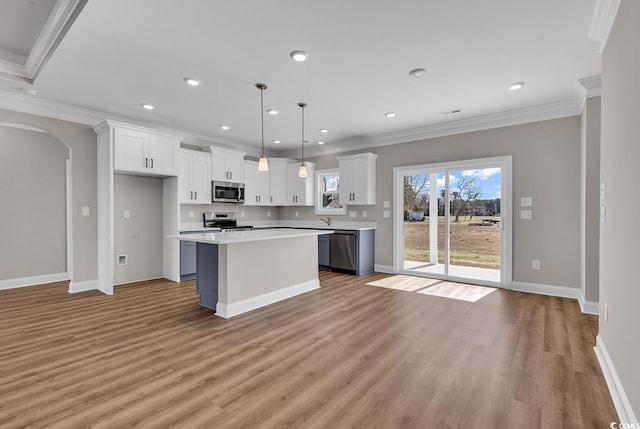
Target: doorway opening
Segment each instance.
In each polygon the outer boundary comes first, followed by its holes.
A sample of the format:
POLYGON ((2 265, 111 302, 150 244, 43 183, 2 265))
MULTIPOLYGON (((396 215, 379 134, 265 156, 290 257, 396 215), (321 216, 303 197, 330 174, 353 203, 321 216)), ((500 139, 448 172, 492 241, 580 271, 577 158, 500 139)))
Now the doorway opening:
POLYGON ((395 226, 394 251, 394 271, 407 274, 451 280, 457 280, 501 287, 511 287, 511 157, 494 158, 394 168, 395 196, 394 222, 395 226))

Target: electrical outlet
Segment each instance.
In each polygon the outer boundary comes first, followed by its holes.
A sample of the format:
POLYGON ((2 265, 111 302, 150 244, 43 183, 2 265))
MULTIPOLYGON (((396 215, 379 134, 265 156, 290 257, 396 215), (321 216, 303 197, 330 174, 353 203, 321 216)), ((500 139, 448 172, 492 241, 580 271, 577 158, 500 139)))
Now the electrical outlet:
POLYGON ((299 217, 299 212, 297 211, 295 211, 295 217, 299 217))
POLYGON ((606 198, 606 182, 602 182, 600 186, 600 198, 601 200, 605 200, 606 198))
POLYGON ((531 220, 532 218, 532 210, 521 210, 521 219, 527 220, 531 220))
POLYGON ((604 318, 605 322, 608 322, 608 303, 605 303, 604 306, 604 318))
POLYGON ((245 217, 245 211, 241 211, 240 214, 241 217, 245 217))
POLYGON ((267 217, 271 217, 271 211, 267 211, 267 217))
POLYGON ((130 217, 130 210, 126 209, 123 212, 123 216, 125 219, 129 219, 130 217))
POLYGON ((540 270, 540 260, 533 260, 532 263, 532 269, 536 270, 540 270))
POLYGON ((606 224, 606 207, 602 206, 604 207, 600 207, 600 223, 602 224, 606 224))
POLYGON ((194 218, 195 216, 194 211, 189 211, 188 216, 189 214, 189 218, 194 218))
POLYGON ((352 218, 356 218, 357 216, 357 212, 355 211, 349 211, 349 217, 352 218))
POLYGON ((366 218, 367 216, 367 211, 363 211, 362 213, 362 217, 366 218))
POLYGON ((390 211, 388 210, 384 210, 383 213, 383 218, 390 218, 390 211))

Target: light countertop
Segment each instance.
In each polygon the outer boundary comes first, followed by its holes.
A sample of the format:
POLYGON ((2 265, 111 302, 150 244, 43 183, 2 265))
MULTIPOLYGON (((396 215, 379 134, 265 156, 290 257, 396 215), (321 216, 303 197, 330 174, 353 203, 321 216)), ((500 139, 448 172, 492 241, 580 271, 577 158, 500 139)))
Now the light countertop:
MULTIPOLYGON (((309 220, 238 220, 238 225, 250 225, 257 229, 272 228, 305 228, 329 230, 365 230, 376 229, 376 222, 363 222, 337 221, 331 220, 330 225, 326 225, 323 221, 309 220)), ((204 231, 209 229, 202 226, 202 222, 187 222, 180 225, 180 232, 195 232, 204 231)))
POLYGON ((334 233, 332 230, 302 229, 291 229, 282 228, 278 229, 258 229, 229 232, 221 232, 191 233, 178 235, 168 236, 168 238, 175 238, 180 240, 212 244, 228 244, 257 241, 299 237, 308 236, 314 236, 334 233))

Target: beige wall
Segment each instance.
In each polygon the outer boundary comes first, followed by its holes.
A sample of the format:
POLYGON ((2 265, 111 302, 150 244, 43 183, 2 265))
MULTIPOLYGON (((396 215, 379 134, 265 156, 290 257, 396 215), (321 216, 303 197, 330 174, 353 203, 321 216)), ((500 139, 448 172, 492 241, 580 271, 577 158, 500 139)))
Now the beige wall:
POLYGON ((600 144, 601 122, 601 97, 593 97, 586 100, 581 118, 582 122, 580 155, 581 159, 580 182, 580 287, 586 301, 598 302, 599 296, 599 215, 600 197, 599 193, 600 171, 600 144))
POLYGON ((608 322, 600 318, 600 335, 609 353, 622 384, 636 415, 640 416, 640 372, 638 363, 640 355, 640 344, 638 340, 640 289, 637 270, 640 241, 640 229, 634 224, 636 214, 640 212, 640 200, 635 195, 638 179, 638 164, 640 160, 640 85, 637 80, 640 75, 640 51, 637 46, 640 39, 640 2, 633 0, 622 0, 614 24, 603 53, 602 76, 602 129, 601 152, 601 180, 606 182, 606 200, 602 202, 606 209, 606 224, 600 226, 600 295, 601 315, 604 304, 608 304, 608 322))
MULTIPOLYGON (((340 217, 345 220, 377 221, 375 263, 392 266, 393 226, 392 218, 383 218, 382 201, 392 201, 393 168, 398 166, 417 165, 509 155, 513 155, 513 184, 514 214, 518 214, 520 197, 533 197, 533 219, 528 221, 515 218, 513 226, 513 281, 578 288, 580 283, 579 270, 579 252, 580 144, 581 118, 577 116, 513 126, 356 151, 379 154, 377 162, 377 205, 348 208, 357 211, 358 218, 340 217), (532 258, 541 260, 541 270, 532 270, 532 258), (367 218, 362 217, 362 210, 367 210, 367 218)), ((313 208, 299 208, 288 207, 280 209, 282 219, 315 219, 313 208), (295 211, 299 212, 299 218, 294 217, 295 211)), ((336 154, 309 159, 317 164, 317 170, 337 167, 336 154)))
POLYGON ((59 273, 66 273, 66 160, 69 156, 69 149, 49 134, 33 131, 0 126, 0 238, 0 280, 12 279, 59 273))
POLYGON ((116 260, 114 264, 114 284, 121 284, 144 280, 159 278, 163 276, 163 178, 115 174, 114 179, 114 256, 116 260), (127 254, 128 262, 126 266, 117 266, 117 255, 127 254), (124 219, 124 210, 128 210, 130 217, 124 219))
POLYGON ((90 127, 73 123, 8 110, 0 109, 0 124, 18 124, 32 126, 48 132, 55 138, 70 148, 72 159, 72 202, 73 224, 73 257, 74 267, 72 275, 73 282, 95 280, 97 275, 97 246, 96 191, 96 135, 90 127), (81 216, 81 207, 89 207, 91 211, 90 216, 81 216))

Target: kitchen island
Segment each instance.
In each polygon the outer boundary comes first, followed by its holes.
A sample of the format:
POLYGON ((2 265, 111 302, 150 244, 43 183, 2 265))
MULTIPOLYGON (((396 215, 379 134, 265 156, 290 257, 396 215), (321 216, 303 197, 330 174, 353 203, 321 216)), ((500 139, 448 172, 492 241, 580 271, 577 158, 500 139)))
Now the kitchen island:
POLYGON ((234 232, 223 232, 184 234, 170 237, 178 240, 197 242, 197 270, 196 283, 201 305, 214 310, 219 317, 228 318, 301 294, 319 288, 318 271, 318 235, 331 234, 330 230, 284 229, 270 229, 266 230, 246 230, 234 232))

